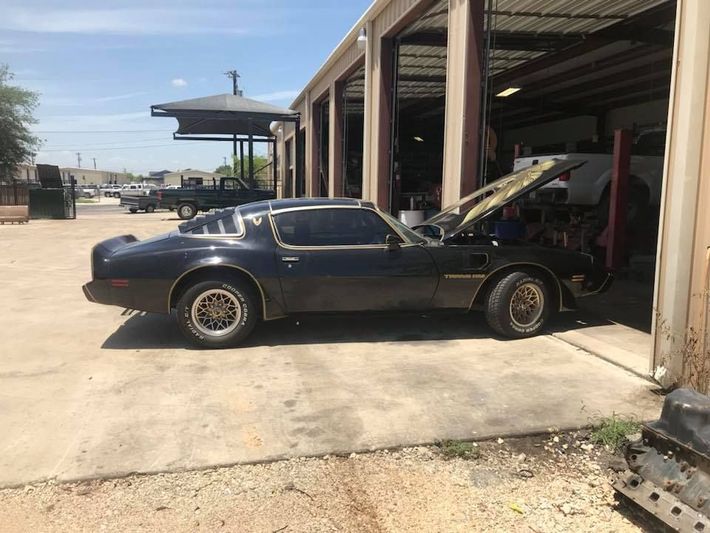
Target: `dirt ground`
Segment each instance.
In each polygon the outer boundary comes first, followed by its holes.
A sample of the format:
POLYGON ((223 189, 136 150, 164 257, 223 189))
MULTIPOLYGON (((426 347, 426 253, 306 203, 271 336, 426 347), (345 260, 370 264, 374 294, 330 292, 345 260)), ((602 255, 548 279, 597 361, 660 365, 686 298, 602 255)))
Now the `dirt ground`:
POLYGON ((0 491, 0 521, 3 531, 253 531, 257 532, 374 531, 640 531, 640 525, 629 520, 626 507, 617 505, 609 482, 620 459, 589 443, 587 432, 481 443, 479 458, 446 458, 439 447, 419 447, 338 457, 308 458, 203 471, 127 477, 121 479, 65 484, 47 483, 0 491))

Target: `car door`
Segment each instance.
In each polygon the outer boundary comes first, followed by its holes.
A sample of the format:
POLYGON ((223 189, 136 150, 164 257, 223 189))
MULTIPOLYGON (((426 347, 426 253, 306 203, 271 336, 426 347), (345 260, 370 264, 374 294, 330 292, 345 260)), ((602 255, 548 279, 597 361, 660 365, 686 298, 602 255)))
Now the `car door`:
POLYGON ((284 300, 289 312, 370 311, 428 309, 438 281, 437 271, 432 257, 423 246, 405 241, 375 210, 357 207, 319 207, 304 209, 297 209, 274 213, 272 217, 277 244, 276 257, 284 300), (402 240, 401 244, 393 247, 385 244, 386 236, 392 234, 402 240))

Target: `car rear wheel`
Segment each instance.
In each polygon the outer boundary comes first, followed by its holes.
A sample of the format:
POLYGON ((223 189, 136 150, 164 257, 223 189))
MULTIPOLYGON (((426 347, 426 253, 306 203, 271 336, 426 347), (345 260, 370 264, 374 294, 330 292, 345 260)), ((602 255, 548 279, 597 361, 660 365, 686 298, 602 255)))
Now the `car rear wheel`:
POLYGON ((129 208, 129 212, 133 214, 137 213, 138 211, 138 209, 136 208, 129 208))
POLYGON ((223 348, 235 346, 244 340, 254 329, 258 316, 256 299, 250 287, 238 281, 216 280, 196 283, 187 289, 180 298, 177 305, 177 318, 179 326, 185 337, 198 346, 210 348, 223 348))
POLYGON ((145 211, 147 213, 153 213, 155 210, 155 206, 151 204, 150 204, 146 206, 145 211))
POLYGON ((195 217, 197 213, 197 208, 192 204, 188 203, 184 203, 177 206, 177 211, 179 218, 185 220, 189 220, 195 217))
POLYGON ((552 299, 550 291, 545 282, 537 275, 524 272, 514 272, 502 278, 490 291, 487 298, 485 313, 487 321, 491 328, 501 335, 512 338, 523 338, 536 335, 543 329, 550 315, 552 299))

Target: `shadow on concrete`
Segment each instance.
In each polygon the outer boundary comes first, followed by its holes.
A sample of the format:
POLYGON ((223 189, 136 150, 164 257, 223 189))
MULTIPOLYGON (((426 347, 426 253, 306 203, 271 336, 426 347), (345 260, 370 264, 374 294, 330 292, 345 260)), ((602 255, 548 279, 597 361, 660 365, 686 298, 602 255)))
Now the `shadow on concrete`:
POLYGON ((599 320, 606 319, 607 323, 615 322, 637 330, 651 333, 653 298, 653 281, 643 282, 625 279, 617 279, 607 293, 579 299, 579 316, 591 320, 599 320))
MULTIPOLYGON (((242 346, 246 347, 365 342, 408 342, 477 339, 497 337, 488 326, 482 313, 472 312, 468 314, 452 313, 389 315, 313 315, 294 317, 259 323, 253 333, 242 346)), ((103 342, 102 348, 113 349, 190 348, 190 344, 181 334, 173 316, 154 314, 137 313, 133 315, 103 342)), ((552 322, 550 332, 557 332, 611 323, 608 320, 580 317, 577 312, 559 314, 552 322)))

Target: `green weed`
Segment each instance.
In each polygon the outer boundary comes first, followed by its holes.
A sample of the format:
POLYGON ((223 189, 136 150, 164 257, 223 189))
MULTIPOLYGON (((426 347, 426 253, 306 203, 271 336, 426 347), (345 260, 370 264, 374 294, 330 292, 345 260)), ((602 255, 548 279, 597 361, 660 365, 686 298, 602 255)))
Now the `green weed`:
POLYGON ((638 432, 640 428, 640 423, 634 419, 617 415, 615 412, 612 416, 601 418, 595 426, 591 433, 591 441, 596 444, 602 444, 608 447, 614 451, 618 451, 628 436, 638 432))
POLYGON ((446 440, 439 443, 438 446, 443 456, 448 459, 456 458, 469 459, 476 459, 480 457, 480 449, 476 443, 450 440, 446 440))

